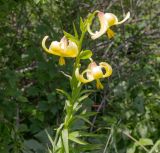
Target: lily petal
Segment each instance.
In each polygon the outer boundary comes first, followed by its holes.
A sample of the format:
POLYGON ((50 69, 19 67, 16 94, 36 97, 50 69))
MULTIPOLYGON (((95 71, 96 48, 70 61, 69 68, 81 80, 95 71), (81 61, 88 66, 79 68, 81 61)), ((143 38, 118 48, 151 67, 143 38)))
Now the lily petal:
POLYGON ((61 48, 65 49, 67 47, 68 43, 68 41, 66 37, 65 36, 61 38, 63 39, 60 40, 61 45, 62 44, 61 48))
POLYGON ((124 23, 129 17, 130 19, 130 12, 128 12, 124 19, 121 21, 116 23, 116 25, 124 23))
POLYGON ((64 56, 62 55, 63 53, 63 48, 62 50, 60 42, 56 41, 53 41, 50 46, 49 49, 50 53, 51 53, 58 56, 64 56))
POLYGON ((92 32, 90 28, 90 24, 87 25, 87 29, 90 34, 92 39, 96 39, 101 36, 106 32, 108 28, 108 24, 106 18, 105 19, 105 14, 102 12, 98 12, 98 16, 100 24, 100 30, 95 32, 95 33, 92 32))
POLYGON ((46 46, 45 44, 47 39, 48 39, 48 36, 45 36, 42 41, 42 46, 45 51, 49 53, 52 53, 46 46))
POLYGON ((65 57, 76 57, 78 54, 78 49, 77 45, 73 42, 69 40, 69 44, 66 48, 66 52, 64 53, 65 57))
POLYGON ((105 62, 101 62, 99 65, 102 67, 100 68, 104 68, 106 72, 103 76, 103 78, 108 77, 112 74, 112 68, 109 64, 105 62))
POLYGON ((79 74, 79 68, 77 68, 75 72, 75 75, 77 79, 81 82, 86 83, 91 82, 93 80, 85 79, 83 75, 88 71, 88 69, 82 72, 82 74, 79 74))

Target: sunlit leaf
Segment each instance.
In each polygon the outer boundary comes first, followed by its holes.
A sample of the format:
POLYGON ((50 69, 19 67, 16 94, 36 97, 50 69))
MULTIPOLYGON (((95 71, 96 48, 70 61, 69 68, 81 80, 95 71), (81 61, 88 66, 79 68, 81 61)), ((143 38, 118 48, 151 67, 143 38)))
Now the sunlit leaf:
POLYGON ((82 33, 85 29, 85 26, 82 18, 80 16, 80 27, 82 33))
POLYGON ((65 153, 69 153, 68 139, 68 129, 63 129, 62 132, 62 138, 65 150, 65 153))
POLYGON ((82 51, 80 55, 80 59, 87 59, 91 58, 92 54, 93 56, 92 51, 88 50, 84 50, 86 51, 82 51))
POLYGON ((85 117, 81 115, 76 115, 75 117, 83 120, 92 126, 93 126, 92 122, 91 122, 85 117))
POLYGON ((78 39, 78 34, 75 24, 73 22, 73 28, 76 39, 78 39))
POLYGON ((78 45, 79 45, 79 40, 78 42, 77 38, 70 34, 65 31, 63 31, 64 35, 70 40, 74 42, 78 45))
POLYGON ((69 99, 67 100, 71 100, 71 98, 69 94, 65 91, 61 89, 56 89, 58 92, 64 95, 69 99))
POLYGON ((127 152, 125 153, 135 153, 136 149, 136 145, 134 144, 135 145, 131 145, 128 149, 127 147, 127 152))
POLYGON ((147 138, 142 138, 139 140, 139 144, 140 143, 144 146, 153 145, 153 141, 151 139, 147 138))
POLYGON ((83 145, 87 145, 88 143, 76 137, 78 137, 77 134, 79 133, 75 132, 70 134, 69 135, 69 140, 70 140, 79 144, 83 145))

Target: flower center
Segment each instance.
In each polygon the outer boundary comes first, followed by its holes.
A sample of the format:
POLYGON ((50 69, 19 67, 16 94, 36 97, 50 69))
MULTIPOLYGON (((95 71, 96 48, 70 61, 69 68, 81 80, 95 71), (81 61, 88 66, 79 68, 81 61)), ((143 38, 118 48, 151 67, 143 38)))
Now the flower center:
POLYGON ((109 27, 114 25, 116 23, 116 19, 114 15, 110 13, 106 13, 105 16, 106 19, 108 23, 109 27))
POLYGON ((93 67, 92 70, 92 74, 95 80, 96 79, 103 77, 103 73, 102 72, 101 67, 97 66, 95 67, 93 67))

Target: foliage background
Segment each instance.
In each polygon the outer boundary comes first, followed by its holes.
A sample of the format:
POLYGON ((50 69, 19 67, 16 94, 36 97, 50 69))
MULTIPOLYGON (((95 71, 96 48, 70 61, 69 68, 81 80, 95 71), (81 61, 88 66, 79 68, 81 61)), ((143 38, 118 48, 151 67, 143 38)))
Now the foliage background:
MULTIPOLYGON (((88 139, 89 142, 102 145, 101 150, 89 152, 104 152, 106 147, 106 153, 141 153, 145 152, 142 147, 138 147, 133 139, 139 140, 143 138, 147 138, 146 147, 149 148, 160 139, 160 53, 159 49, 160 43, 160 14, 159 10, 160 4, 160 0, 112 0, 108 1, 104 0, 68 0, 30 0, 26 1, 14 0, 0 0, 0 97, 0 152, 3 153, 44 153, 49 143, 48 139, 44 130, 47 129, 50 133, 54 135, 54 130, 63 119, 63 109, 65 97, 56 93, 56 88, 60 88, 69 91, 67 79, 59 72, 65 70, 68 74, 71 70, 73 61, 67 61, 66 67, 59 67, 57 58, 44 53, 41 46, 41 40, 45 35, 49 35, 52 40, 59 40, 63 34, 63 30, 72 33, 72 25, 75 21, 77 28, 79 23, 79 16, 85 18, 88 13, 97 10, 114 13, 121 19, 126 12, 131 11, 131 19, 124 25, 114 27, 117 34, 114 39, 108 40, 105 36, 92 42, 89 35, 86 37, 84 47, 93 51, 97 62, 102 60, 111 64, 113 69, 113 76, 108 80, 104 80, 105 87, 105 91, 98 91, 88 98, 83 106, 92 111, 98 111, 99 114, 89 120, 96 126, 93 126, 83 123, 76 124, 77 128, 82 126, 87 131, 99 134, 105 134, 105 138, 88 139)), ((95 88, 94 83, 86 85, 86 88, 95 88)))

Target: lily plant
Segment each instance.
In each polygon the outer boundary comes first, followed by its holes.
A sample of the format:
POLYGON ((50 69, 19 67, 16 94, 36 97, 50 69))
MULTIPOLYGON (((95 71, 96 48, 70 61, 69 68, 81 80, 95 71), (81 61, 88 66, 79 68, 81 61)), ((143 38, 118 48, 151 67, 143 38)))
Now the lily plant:
POLYGON ((87 117, 95 114, 96 113, 88 113, 88 115, 86 110, 82 110, 82 105, 83 100, 89 96, 94 90, 84 90, 83 87, 86 83, 89 83, 95 80, 97 89, 102 90, 103 86, 100 79, 105 79, 111 76, 112 72, 112 68, 107 62, 103 61, 98 64, 92 59, 93 53, 92 51, 82 48, 83 41, 87 32, 90 34, 92 39, 96 39, 103 35, 103 34, 107 32, 109 38, 114 36, 113 32, 110 28, 111 26, 121 24, 126 21, 129 17, 131 13, 127 13, 126 17, 121 21, 119 22, 117 18, 114 14, 110 13, 105 13, 98 11, 89 14, 85 20, 80 19, 80 33, 79 35, 76 28, 73 24, 74 36, 64 31, 64 35, 60 41, 52 41, 49 47, 46 47, 46 42, 49 36, 45 36, 42 41, 42 47, 47 53, 59 56, 59 65, 65 65, 65 58, 74 58, 75 60, 73 67, 73 71, 71 75, 63 74, 69 78, 71 91, 70 93, 60 89, 57 89, 58 92, 66 96, 65 107, 64 106, 65 113, 64 122, 60 124, 56 131, 56 134, 53 140, 49 134, 48 134, 51 144, 48 148, 48 153, 67 153, 76 152, 76 147, 75 149, 76 144, 83 145, 87 145, 89 144, 80 138, 91 135, 89 133, 85 133, 81 131, 75 131, 72 127, 76 119, 81 119, 86 122, 91 123, 87 117), (96 14, 98 14, 98 18, 100 22, 100 30, 94 33, 91 31, 90 27, 94 18, 96 17, 96 14), (89 60, 90 63, 85 70, 80 73, 81 68, 82 69, 83 65, 81 64, 81 60, 89 60))

